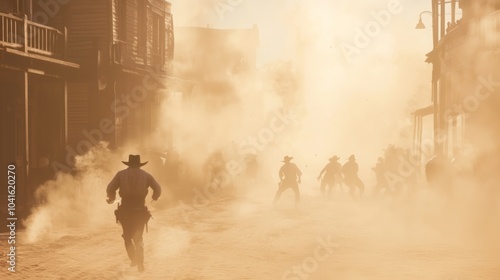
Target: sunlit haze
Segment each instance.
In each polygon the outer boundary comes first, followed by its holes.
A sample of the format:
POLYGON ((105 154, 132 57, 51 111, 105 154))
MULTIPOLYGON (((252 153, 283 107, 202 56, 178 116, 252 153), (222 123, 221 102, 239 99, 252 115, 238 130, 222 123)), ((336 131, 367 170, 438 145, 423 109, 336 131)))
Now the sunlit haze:
POLYGON ((17 176, 17 182, 9 177, 9 192, 2 191, 2 217, 10 227, 1 231, 2 253, 1 279, 194 279, 227 280, 239 279, 442 280, 500 280, 500 192, 498 187, 500 162, 499 89, 500 1, 372 0, 114 0, 105 2, 81 0, 44 2, 0 0, 0 82, 2 167, 17 176))

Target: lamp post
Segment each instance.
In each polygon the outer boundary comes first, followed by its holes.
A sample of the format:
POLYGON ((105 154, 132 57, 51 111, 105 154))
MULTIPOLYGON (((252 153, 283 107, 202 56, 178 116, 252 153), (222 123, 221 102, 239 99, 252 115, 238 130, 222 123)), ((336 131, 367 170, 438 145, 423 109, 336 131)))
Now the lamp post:
MULTIPOLYGON (((442 98, 440 98, 441 92, 439 89, 438 82, 439 79, 437 71, 440 69, 439 62, 434 59, 432 61, 433 66, 432 81, 432 88, 431 97, 433 109, 435 154, 442 154, 442 144, 436 141, 439 137, 441 129, 440 112, 440 107, 442 98)), ((420 13, 419 17, 419 21, 415 28, 418 29, 424 29, 426 28, 422 20, 422 14, 430 14, 432 17, 432 24, 433 48, 432 55, 434 55, 437 50, 439 37, 439 15, 438 17, 439 9, 439 0, 432 0, 432 11, 424 11, 420 13)), ((444 13, 442 10, 441 12, 442 16, 444 13)))
POLYGON ((419 17, 419 21, 416 26, 415 29, 424 29, 426 28, 424 24, 423 25, 422 16, 423 14, 427 13, 432 15, 432 12, 430 11, 424 11, 420 13, 419 17))

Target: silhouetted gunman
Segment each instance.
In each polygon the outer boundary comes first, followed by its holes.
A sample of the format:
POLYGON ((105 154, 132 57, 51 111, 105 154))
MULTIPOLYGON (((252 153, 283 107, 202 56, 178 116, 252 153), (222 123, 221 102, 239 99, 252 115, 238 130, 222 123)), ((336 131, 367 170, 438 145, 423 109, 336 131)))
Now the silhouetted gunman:
POLYGON ((354 155, 351 155, 348 160, 350 160, 348 162, 344 164, 342 168, 342 172, 344 175, 344 181, 346 184, 350 189, 349 193, 350 193, 351 197, 355 198, 355 189, 358 188, 359 190, 359 194, 360 198, 363 195, 364 191, 364 184, 358 176, 358 172, 359 168, 354 155))
POLYGON ((119 194, 122 200, 122 203, 115 212, 117 220, 121 223, 123 230, 123 236, 128 256, 130 258, 132 267, 137 266, 139 271, 144 271, 144 257, 143 232, 146 225, 151 216, 145 204, 145 199, 148 193, 148 186, 153 189, 152 199, 157 200, 161 193, 161 187, 151 175, 139 168, 148 162, 140 163, 140 155, 129 155, 129 161, 124 163, 128 168, 118 172, 109 184, 107 188, 107 202, 110 204, 115 201, 116 191, 119 190, 119 194))
POLYGON ((293 163, 289 162, 293 159, 293 157, 285 156, 283 161, 284 165, 280 168, 279 173, 280 180, 279 187, 274 200, 275 205, 279 199, 281 195, 286 189, 291 188, 295 193, 295 206, 299 206, 298 205, 300 199, 300 195, 299 188, 298 184, 301 183, 301 177, 302 173, 298 167, 293 163))
POLYGON ((373 193, 375 196, 379 195, 381 191, 385 191, 385 194, 388 194, 390 190, 389 189, 388 183, 385 177, 386 171, 387 173, 386 167, 387 165, 385 161, 381 156, 380 158, 379 156, 377 164, 371 169, 374 171, 376 178, 376 184, 374 188, 373 193))
POLYGON ((323 168, 319 175, 317 179, 321 181, 321 190, 322 194, 330 198, 332 190, 335 185, 341 185, 342 179, 342 175, 341 171, 343 166, 337 161, 341 158, 334 156, 328 160, 331 161, 323 168), (329 188, 328 191, 328 195, 326 192, 326 188, 327 184, 329 188))

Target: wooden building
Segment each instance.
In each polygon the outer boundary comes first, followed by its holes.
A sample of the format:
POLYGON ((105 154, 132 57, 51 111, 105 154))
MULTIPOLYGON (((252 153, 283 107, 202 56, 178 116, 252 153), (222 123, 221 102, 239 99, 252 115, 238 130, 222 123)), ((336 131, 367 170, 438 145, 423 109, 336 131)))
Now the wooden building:
MULTIPOLYGON (((68 89, 68 76, 80 69, 79 65, 69 61, 67 54, 68 49, 67 42, 68 36, 63 24, 63 15, 57 13, 50 16, 39 6, 32 1, 24 1, 0 0, 0 96, 1 166, 5 171, 8 164, 16 164, 17 202, 18 213, 26 212, 31 197, 28 176, 47 164, 47 158, 61 153, 67 140, 68 132, 67 112, 68 89)), ((1 201, 6 201, 7 190, 0 193, 1 201)))
POLYGON ((161 96, 166 90, 167 79, 171 74, 171 67, 173 56, 173 22, 170 3, 162 0, 72 0, 68 5, 66 20, 68 32, 68 57, 81 65, 81 73, 69 82, 68 106, 73 109, 67 118, 71 128, 68 133, 68 144, 80 153, 89 142, 93 144, 99 140, 105 140, 113 146, 119 146, 128 143, 148 145, 142 140, 154 130, 154 117, 158 112, 161 96))
POLYGON ((433 63, 432 86, 432 105, 426 110, 420 110, 420 113, 432 114, 434 119, 434 153, 446 156, 450 159, 461 155, 461 151, 473 151, 476 158, 480 158, 487 154, 492 158, 500 156, 500 109, 500 96, 498 95, 500 83, 500 0, 454 0, 450 1, 432 0, 432 16, 434 48, 427 56, 427 62, 433 63))
MULTIPOLYGON (((82 0, 60 1, 0 0, 0 96, 1 166, 5 169, 8 164, 16 163, 19 207, 25 214, 32 204, 34 189, 38 186, 40 172, 50 161, 51 171, 72 170, 73 156, 84 153, 101 140, 109 142, 113 148, 127 143, 147 146, 144 139, 155 130, 155 117, 158 112, 161 98, 167 91, 168 80, 171 73, 173 54, 173 21, 170 2, 162 0, 82 0)), ((1 192, 0 199, 5 200, 7 192, 1 192)))

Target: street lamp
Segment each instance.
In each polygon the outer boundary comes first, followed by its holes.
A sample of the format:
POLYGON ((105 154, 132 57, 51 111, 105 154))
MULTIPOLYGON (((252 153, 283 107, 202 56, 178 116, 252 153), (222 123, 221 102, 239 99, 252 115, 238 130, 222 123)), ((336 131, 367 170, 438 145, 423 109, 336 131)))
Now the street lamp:
POLYGON ((422 11, 424 12, 420 13, 419 17, 419 21, 416 26, 415 29, 424 29, 426 28, 424 24, 423 25, 422 16, 424 13, 428 13, 432 15, 432 12, 428 11, 422 11))

